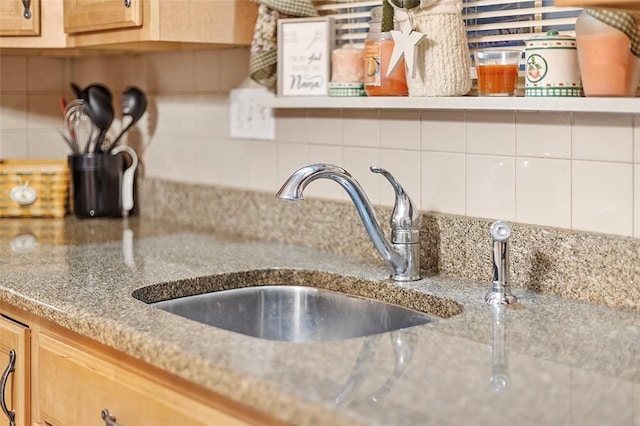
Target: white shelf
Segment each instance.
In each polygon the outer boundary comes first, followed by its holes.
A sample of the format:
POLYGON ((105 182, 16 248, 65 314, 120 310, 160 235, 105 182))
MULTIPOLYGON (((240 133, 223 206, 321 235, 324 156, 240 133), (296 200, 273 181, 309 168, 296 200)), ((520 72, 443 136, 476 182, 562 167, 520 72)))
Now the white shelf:
POLYGON ((640 113, 640 98, 564 98, 542 97, 538 98, 530 97, 477 97, 473 96, 455 97, 277 97, 267 98, 264 106, 279 109, 315 109, 319 108, 352 109, 421 109, 444 110, 493 110, 522 111, 554 111, 577 112, 619 113, 633 114, 640 113))

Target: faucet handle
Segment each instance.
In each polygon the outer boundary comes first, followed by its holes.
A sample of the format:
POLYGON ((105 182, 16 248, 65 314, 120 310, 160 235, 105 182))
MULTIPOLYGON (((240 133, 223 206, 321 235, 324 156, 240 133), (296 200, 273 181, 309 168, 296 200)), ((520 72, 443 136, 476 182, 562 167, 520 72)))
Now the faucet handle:
POLYGON ((370 166, 371 172, 381 174, 390 182, 393 187, 396 194, 396 197, 400 195, 406 194, 404 190, 400 184, 394 176, 389 172, 385 169, 375 166, 370 166))
POLYGON ((385 169, 375 166, 371 166, 370 170, 374 173, 382 174, 391 184, 395 192, 395 203, 390 222, 392 231, 391 239, 393 243, 407 243, 418 242, 419 238, 418 232, 419 222, 419 215, 418 210, 409 196, 394 176, 385 169))

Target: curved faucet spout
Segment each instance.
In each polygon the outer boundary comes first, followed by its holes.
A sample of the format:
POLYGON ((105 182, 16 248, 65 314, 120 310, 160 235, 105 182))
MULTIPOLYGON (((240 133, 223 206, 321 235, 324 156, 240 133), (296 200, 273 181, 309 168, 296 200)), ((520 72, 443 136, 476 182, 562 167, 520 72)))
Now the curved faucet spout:
POLYGON ((301 168, 291 175, 276 194, 277 197, 291 201, 304 200, 303 193, 307 185, 312 181, 323 178, 335 181, 344 188, 355 205, 358 213, 366 230, 374 245, 380 254, 393 269, 392 278, 399 281, 419 280, 419 244, 417 211, 406 194, 392 176, 382 169, 372 168, 373 172, 380 173, 384 172, 385 176, 393 185, 396 192, 396 205, 394 209, 394 217, 400 212, 409 212, 410 217, 400 220, 396 217, 391 219, 393 244, 387 240, 376 218, 371 204, 359 183, 343 168, 329 164, 313 164, 301 168), (398 223, 402 223, 403 229, 395 229, 398 223), (401 241, 396 241, 395 235, 402 235, 401 241))

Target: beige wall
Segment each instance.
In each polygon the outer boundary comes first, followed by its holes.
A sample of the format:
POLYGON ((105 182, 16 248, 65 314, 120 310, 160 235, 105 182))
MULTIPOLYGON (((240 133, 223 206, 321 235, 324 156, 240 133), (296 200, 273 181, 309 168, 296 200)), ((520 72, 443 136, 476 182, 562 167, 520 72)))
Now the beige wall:
MULTIPOLYGON (((389 205, 394 195, 385 180, 368 172, 368 166, 376 163, 392 171, 422 209, 477 217, 498 218, 525 223, 640 237, 640 117, 636 114, 595 114, 591 113, 385 110, 276 110, 276 141, 229 139, 228 90, 247 84, 248 53, 246 49, 154 54, 108 58, 52 59, 33 57, 0 57, 0 157, 62 157, 68 154, 55 129, 63 127, 58 102, 62 95, 72 98, 68 85, 71 80, 83 85, 98 81, 109 85, 114 92, 118 111, 119 95, 126 85, 137 85, 149 92, 151 104, 149 112, 131 134, 130 143, 142 155, 145 176, 174 180, 274 192, 293 170, 310 162, 339 163, 357 177, 374 203, 389 205)), ((335 199, 347 199, 341 188, 330 182, 315 182, 306 194, 335 199)))

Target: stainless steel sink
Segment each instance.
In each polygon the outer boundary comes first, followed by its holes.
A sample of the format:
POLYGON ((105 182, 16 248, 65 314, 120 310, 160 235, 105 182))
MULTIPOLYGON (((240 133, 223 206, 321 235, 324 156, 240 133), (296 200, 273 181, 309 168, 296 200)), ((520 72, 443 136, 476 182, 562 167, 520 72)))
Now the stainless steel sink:
POLYGON ((203 323, 242 334, 265 339, 292 342, 307 342, 332 341, 378 334, 427 323, 433 321, 434 317, 392 304, 357 296, 319 288, 293 285, 267 285, 217 291, 174 299, 151 303, 151 305, 180 316, 203 323))

